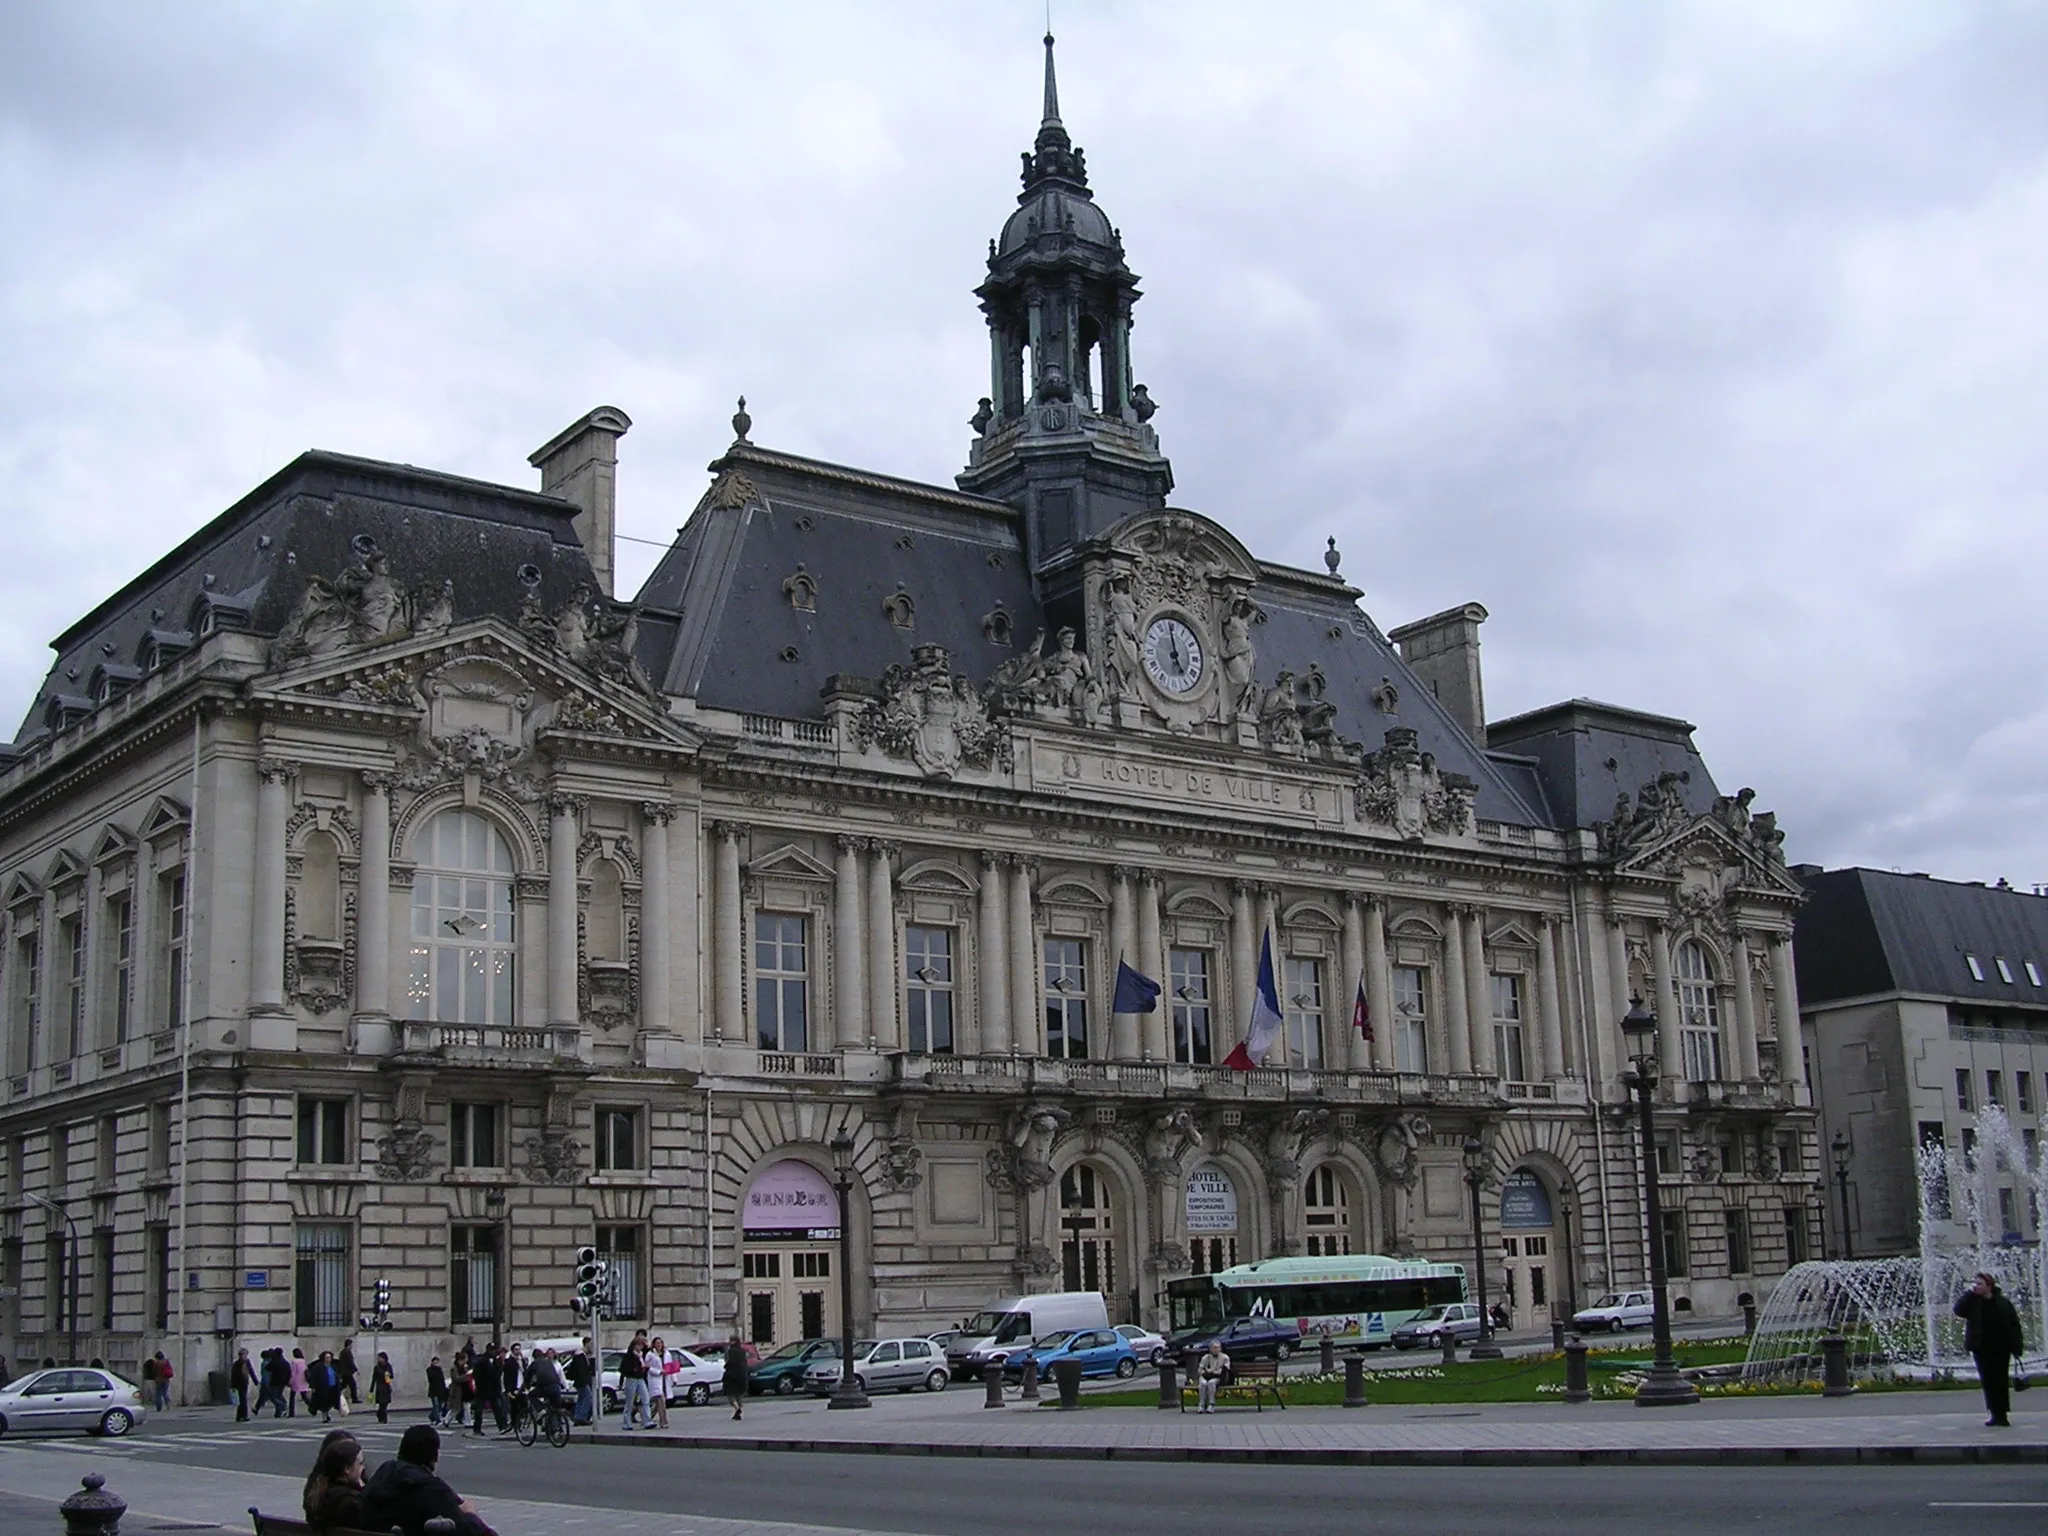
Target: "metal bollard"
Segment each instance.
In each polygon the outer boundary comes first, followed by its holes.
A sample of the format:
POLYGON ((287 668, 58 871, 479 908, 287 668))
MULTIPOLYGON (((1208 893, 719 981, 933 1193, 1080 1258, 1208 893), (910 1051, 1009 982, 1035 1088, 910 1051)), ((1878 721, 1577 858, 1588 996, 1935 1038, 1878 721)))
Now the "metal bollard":
POLYGON ((1570 1403, 1584 1403, 1591 1399, 1588 1374, 1588 1347, 1583 1340, 1575 1337, 1563 1346, 1565 1362, 1565 1400, 1570 1403))
POLYGON ((123 1500, 111 1492, 103 1492, 105 1478, 96 1472, 86 1474, 82 1480, 83 1491, 71 1495, 60 1506, 66 1536, 119 1536, 120 1521, 127 1507, 123 1500))
POLYGON ((1023 1401, 1036 1402, 1040 1397, 1038 1375, 1035 1356, 1027 1356, 1022 1365, 1021 1379, 1022 1387, 1021 1394, 1023 1401))
POLYGON ((1079 1360, 1064 1357, 1054 1361, 1054 1375, 1057 1382, 1061 1410, 1078 1410, 1082 1370, 1079 1360))
POLYGON ((1175 1361, 1169 1356, 1162 1360, 1159 1366, 1159 1394, 1157 1407, 1162 1410, 1178 1409, 1180 1405, 1178 1370, 1175 1361))
POLYGON ((1758 1310, 1753 1300, 1742 1303, 1745 1336, 1754 1336, 1757 1328, 1758 1316, 1758 1310))
POLYGON ((1364 1354, 1355 1350, 1347 1353, 1345 1360, 1345 1392, 1343 1407, 1356 1408, 1367 1406, 1364 1382, 1364 1354))
POLYGON ((1457 1357, 1456 1350, 1457 1344, 1456 1335, 1447 1328, 1441 1333, 1442 1347, 1442 1363, 1446 1366, 1455 1364, 1457 1357))
POLYGON ((1553 1319, 1550 1324, 1552 1337, 1553 1352, 1561 1352, 1565 1346, 1564 1342, 1565 1328, 1562 1319, 1553 1319))
POLYGON ((1847 1351, 1848 1339, 1840 1334, 1828 1334, 1821 1339, 1823 1355, 1823 1381, 1822 1396, 1827 1397, 1844 1397, 1853 1394, 1855 1389, 1850 1381, 1847 1351))
POLYGON ((1002 1372, 1000 1366, 992 1366, 984 1369, 985 1389, 985 1408, 1003 1408, 1002 1372))
POLYGON ((1335 1351, 1333 1338, 1325 1333, 1320 1340, 1320 1371, 1325 1377, 1335 1373, 1335 1351))

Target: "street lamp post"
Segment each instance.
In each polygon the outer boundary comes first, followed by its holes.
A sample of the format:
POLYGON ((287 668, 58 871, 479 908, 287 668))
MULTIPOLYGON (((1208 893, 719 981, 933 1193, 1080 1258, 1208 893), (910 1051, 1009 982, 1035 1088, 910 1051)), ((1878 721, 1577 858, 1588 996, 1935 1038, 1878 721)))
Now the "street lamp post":
POLYGON ((855 1375, 854 1364, 855 1331, 852 1292, 851 1195, 855 1141, 850 1131, 842 1128, 828 1144, 833 1157, 840 1221, 840 1293, 842 1316, 842 1376, 827 1405, 832 1409, 864 1409, 872 1405, 855 1375))
POLYGON ((1631 996, 1631 1008, 1620 1024, 1631 1054, 1639 1116, 1647 1243, 1651 1274, 1655 1360, 1635 1397, 1639 1407, 1697 1404, 1700 1395, 1679 1373, 1673 1357, 1668 1300, 1668 1280, 1663 1243, 1661 1202, 1654 1139, 1653 1096, 1657 1080, 1656 1015, 1644 1006, 1640 996, 1631 996))
POLYGON ((1502 1359, 1502 1351, 1493 1341, 1492 1321, 1488 1301, 1484 1242, 1480 1198, 1486 1181, 1488 1157, 1484 1144, 1475 1135, 1464 1139, 1462 1151, 1466 1179, 1470 1191, 1475 1249, 1477 1291, 1480 1331, 1468 1354, 1473 1359, 1502 1359))
POLYGON ((1561 1218, 1565 1268, 1565 1297, 1564 1318, 1568 1325, 1578 1310, 1575 1262, 1572 1232, 1572 1206, 1569 1197, 1562 1197, 1559 1202, 1559 1213, 1561 1218))
POLYGON ((1850 1228, 1850 1209, 1848 1189, 1851 1147, 1843 1132, 1838 1129, 1830 1143, 1841 1208, 1841 1246, 1843 1259, 1853 1260, 1854 1256, 1850 1228))
POLYGON ((68 1297, 68 1365, 82 1365, 78 1345, 80 1290, 80 1255, 75 1220, 62 1206, 39 1194, 26 1193, 25 1198, 30 1202, 61 1218, 65 1223, 68 1233, 69 1260, 68 1297))

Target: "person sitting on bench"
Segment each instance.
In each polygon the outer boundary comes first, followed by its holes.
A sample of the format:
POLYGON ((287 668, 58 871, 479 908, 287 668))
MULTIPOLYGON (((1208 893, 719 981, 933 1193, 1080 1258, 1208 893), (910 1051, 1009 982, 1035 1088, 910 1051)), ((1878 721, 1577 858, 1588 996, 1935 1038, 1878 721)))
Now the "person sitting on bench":
POLYGON ((361 1523, 364 1529, 382 1531, 396 1526, 407 1536, 424 1536, 427 1521, 440 1518, 453 1519, 458 1536, 496 1536, 471 1504, 435 1474, 441 1439, 432 1426, 416 1424, 404 1431, 395 1460, 384 1462, 371 1478, 363 1496, 361 1523))
POLYGON ((321 1442, 315 1466, 305 1485, 302 1501, 307 1526, 314 1532, 361 1529, 366 1468, 359 1441, 347 1431, 330 1431, 321 1442))

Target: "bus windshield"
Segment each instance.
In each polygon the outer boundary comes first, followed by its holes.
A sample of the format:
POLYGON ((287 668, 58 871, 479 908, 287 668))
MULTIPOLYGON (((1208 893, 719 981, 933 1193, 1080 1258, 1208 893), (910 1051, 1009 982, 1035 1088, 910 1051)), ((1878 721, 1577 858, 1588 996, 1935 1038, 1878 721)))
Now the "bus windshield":
POLYGON ((1218 1289, 1208 1276, 1193 1279, 1172 1281, 1168 1283, 1169 1331, 1176 1334, 1221 1327, 1224 1320, 1223 1302, 1218 1289))

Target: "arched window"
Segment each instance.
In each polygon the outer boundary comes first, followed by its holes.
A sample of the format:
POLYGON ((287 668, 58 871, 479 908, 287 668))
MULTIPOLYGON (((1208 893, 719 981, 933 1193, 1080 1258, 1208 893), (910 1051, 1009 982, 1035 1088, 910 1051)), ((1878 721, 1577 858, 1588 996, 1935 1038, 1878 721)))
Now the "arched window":
POLYGON ((1093 1290, 1103 1294, 1113 1308, 1117 1305, 1115 1245, 1112 1197, 1109 1181, 1087 1164, 1068 1169, 1061 1178, 1061 1212, 1065 1288, 1072 1291, 1093 1290))
POLYGON ((339 850, 335 837, 325 831, 314 831, 307 838, 302 849, 297 921, 298 935, 304 938, 333 940, 341 937, 339 850))
POLYGON ((1712 964, 1702 944, 1690 939, 1679 946, 1677 954, 1678 994, 1684 1075, 1688 1081, 1711 1082, 1722 1077, 1718 999, 1712 964))
POLYGON ((1324 1164, 1309 1172, 1305 1190, 1305 1244, 1310 1256, 1350 1254, 1354 1251, 1350 1192, 1348 1182, 1333 1165, 1324 1164))
POLYGON ((420 831, 415 846, 408 1009, 409 1018, 447 1023, 509 1025, 513 1020, 515 986, 513 863, 509 845, 489 822, 472 811, 452 809, 438 813, 420 831))
POLYGON ((619 866, 609 858, 601 858, 591 867, 590 894, 586 911, 586 954, 591 961, 625 961, 625 928, 621 872, 619 866))

